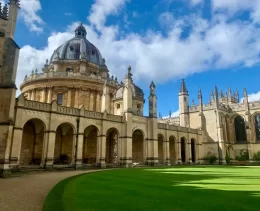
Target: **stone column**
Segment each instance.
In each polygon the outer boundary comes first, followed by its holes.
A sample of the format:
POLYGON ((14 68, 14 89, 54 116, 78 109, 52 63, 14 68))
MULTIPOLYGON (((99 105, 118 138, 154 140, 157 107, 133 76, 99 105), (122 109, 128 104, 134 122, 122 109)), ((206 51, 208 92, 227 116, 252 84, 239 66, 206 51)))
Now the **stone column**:
POLYGON ((186 146, 185 145, 186 157, 186 162, 188 163, 192 163, 191 154, 191 143, 189 139, 187 139, 186 146))
POLYGON ((177 146, 178 150, 178 163, 181 164, 182 164, 182 160, 181 151, 181 141, 179 138, 177 141, 178 148, 177 146))
POLYGON ((13 140, 11 153, 10 162, 11 160, 10 166, 11 164, 12 168, 19 168, 19 164, 21 149, 22 142, 23 130, 22 128, 14 128, 13 136, 13 140))
POLYGON ((72 92, 71 88, 68 88, 68 94, 67 103, 67 107, 71 107, 71 103, 72 99, 71 100, 72 96, 72 92))
POLYGON ((53 168, 54 160, 54 155, 56 136, 56 131, 48 131, 48 141, 46 157, 45 162, 45 168, 53 168))
POLYGON ((46 88, 43 88, 42 94, 41 97, 41 102, 45 103, 46 101, 46 88))
POLYGON ((169 166, 171 165, 170 161, 170 157, 169 144, 169 140, 166 139, 164 142, 164 153, 165 151, 164 156, 164 163, 169 166))
POLYGON ((48 103, 52 103, 52 97, 53 91, 53 87, 49 87, 48 90, 47 104, 48 103))
POLYGON ((92 111, 94 111, 94 93, 92 89, 90 92, 90 106, 89 110, 92 111))
POLYGON ((102 168, 105 168, 106 166, 105 157, 106 159, 106 135, 102 135, 98 137, 97 142, 98 140, 98 146, 97 144, 98 150, 97 150, 98 152, 98 161, 97 165, 102 168))
POLYGON ((27 92, 27 100, 31 100, 31 90, 27 92))
POLYGON ((82 167, 83 159, 82 161, 83 153, 83 148, 84 138, 84 134, 82 133, 81 132, 78 136, 78 143, 76 151, 77 149, 77 155, 75 163, 76 163, 76 168, 80 168, 82 167))
POLYGON ((79 90, 77 87, 75 90, 75 94, 74 107, 77 108, 79 107, 79 90))
POLYGON ((34 101, 36 100, 36 89, 33 89, 32 91, 31 100, 34 101))
POLYGON ((96 112, 100 112, 100 92, 97 92, 96 95, 96 112))
POLYGON ((48 142, 48 132, 46 132, 44 133, 43 148, 42 156, 41 165, 40 164, 41 168, 44 168, 45 166, 45 164, 47 156, 48 142))

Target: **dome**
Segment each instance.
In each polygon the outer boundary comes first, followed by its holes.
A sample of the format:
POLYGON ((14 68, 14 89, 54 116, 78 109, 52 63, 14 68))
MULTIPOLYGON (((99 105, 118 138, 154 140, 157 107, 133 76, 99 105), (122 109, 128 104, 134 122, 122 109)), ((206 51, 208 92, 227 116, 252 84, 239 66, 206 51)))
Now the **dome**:
POLYGON ((103 59, 101 54, 99 50, 91 43, 86 39, 87 32, 85 28, 82 23, 76 28, 75 33, 75 37, 65 43, 56 49, 53 54, 50 61, 51 62, 62 60, 84 60, 102 67, 106 67, 105 64, 105 59, 103 59))
MULTIPOLYGON (((132 89, 133 93, 133 97, 142 100, 144 99, 144 95, 143 90, 134 84, 131 84, 132 89)), ((122 87, 118 89, 116 93, 116 99, 124 98, 123 97, 123 91, 124 87, 122 87)))

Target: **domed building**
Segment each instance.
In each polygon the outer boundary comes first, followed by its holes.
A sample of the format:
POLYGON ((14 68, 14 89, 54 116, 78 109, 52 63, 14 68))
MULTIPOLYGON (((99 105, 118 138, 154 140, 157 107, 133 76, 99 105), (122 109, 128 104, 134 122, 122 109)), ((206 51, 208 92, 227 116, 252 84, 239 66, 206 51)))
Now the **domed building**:
POLYGON ((123 82, 119 83, 116 77, 109 74, 109 70, 101 53, 87 38, 87 32, 82 23, 76 28, 74 37, 57 48, 46 62, 41 72, 34 70, 29 76, 25 76, 24 81, 21 85, 21 95, 16 99, 16 87, 15 83, 19 53, 19 47, 14 40, 16 21, 19 5, 19 0, 9 0, 9 12, 6 4, 2 12, 0 7, 0 177, 8 176, 11 170, 29 167, 38 168, 54 168, 67 167, 82 168, 96 166, 103 168, 107 166, 114 166, 131 167, 135 165, 173 165, 187 163, 205 163, 208 155, 217 157, 218 163, 226 163, 225 158, 231 157, 235 163, 241 155, 252 163, 256 153, 260 151, 260 101, 250 102, 245 89, 243 102, 240 102, 238 92, 234 92, 230 89, 225 93, 215 87, 208 104, 203 104, 202 90, 199 90, 197 104, 189 105, 189 92, 183 79, 179 93, 179 113, 178 117, 157 118, 157 97, 155 84, 151 82, 148 103, 149 116, 143 116, 144 96, 142 89, 135 85, 132 78, 131 66, 127 69, 123 82))
MULTIPOLYGON (((50 103, 55 100, 57 100, 58 105, 77 108, 84 106, 85 110, 100 112, 105 110, 109 113, 113 114, 122 115, 122 100, 124 84, 117 81, 117 77, 110 76, 105 61, 97 47, 87 40, 87 32, 82 23, 75 29, 75 36, 56 49, 50 58, 50 62, 47 60, 41 74, 38 70, 32 71, 31 76, 26 76, 20 88, 26 99, 46 103, 50 103), (102 109, 102 95, 106 94, 106 105, 102 109)), ((143 115, 144 94, 140 88, 133 84, 132 86, 133 94, 133 112, 139 115, 143 115)))

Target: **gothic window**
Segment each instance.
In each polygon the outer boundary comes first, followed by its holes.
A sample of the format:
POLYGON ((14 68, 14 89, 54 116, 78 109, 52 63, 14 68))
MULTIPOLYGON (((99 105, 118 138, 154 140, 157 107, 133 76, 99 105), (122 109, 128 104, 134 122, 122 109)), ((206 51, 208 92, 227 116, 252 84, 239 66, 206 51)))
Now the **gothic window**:
POLYGON ((57 94, 57 103, 58 105, 62 105, 63 101, 63 94, 57 94))
POLYGON ((255 117, 255 129, 256 137, 256 141, 260 141, 260 114, 257 114, 255 117))
POLYGON ((237 116, 235 119, 234 124, 235 122, 235 128, 236 142, 245 142, 247 140, 246 135, 245 123, 244 120, 241 116, 237 116))
POLYGON ((185 98, 184 96, 184 102, 188 101, 187 100, 186 96, 185 98))
POLYGON ((117 109, 120 109, 120 104, 117 104, 117 109))

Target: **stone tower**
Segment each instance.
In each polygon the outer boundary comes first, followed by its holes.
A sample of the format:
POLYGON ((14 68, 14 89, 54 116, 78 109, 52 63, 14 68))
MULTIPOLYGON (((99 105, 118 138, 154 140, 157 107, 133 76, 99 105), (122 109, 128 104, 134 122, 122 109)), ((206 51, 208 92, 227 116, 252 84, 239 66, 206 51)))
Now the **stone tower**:
POLYGON ((17 70, 18 61, 19 53, 19 48, 13 39, 16 23, 16 19, 19 7, 19 0, 9 0, 10 8, 8 16, 8 9, 7 5, 0 9, 0 97, 0 161, 0 176, 4 177, 9 173, 9 169, 10 151, 11 146, 12 134, 14 122, 14 112, 16 92, 16 87, 15 82, 17 70))
POLYGON ((16 26, 17 17, 20 4, 20 0, 9 0, 9 13, 8 24, 7 37, 9 37, 13 39, 14 39, 15 30, 16 26))
POLYGON ((180 121, 180 126, 184 127, 188 127, 189 125, 189 111, 188 92, 185 83, 184 79, 182 79, 181 86, 179 94, 179 103, 180 121))

